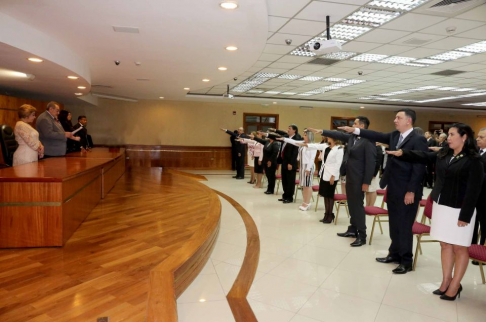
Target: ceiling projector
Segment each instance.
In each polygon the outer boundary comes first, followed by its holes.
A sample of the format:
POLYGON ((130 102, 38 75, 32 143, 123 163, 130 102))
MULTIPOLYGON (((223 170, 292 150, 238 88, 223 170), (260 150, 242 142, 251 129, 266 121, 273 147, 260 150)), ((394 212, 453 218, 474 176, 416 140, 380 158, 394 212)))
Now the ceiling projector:
POLYGON ((332 39, 330 40, 315 41, 309 44, 309 51, 314 52, 318 52, 323 54, 328 53, 336 52, 342 50, 342 46, 341 43, 336 40, 332 39))
POLYGON ((234 95, 233 95, 229 93, 225 93, 224 95, 223 93, 223 98, 232 99, 234 99, 234 95))

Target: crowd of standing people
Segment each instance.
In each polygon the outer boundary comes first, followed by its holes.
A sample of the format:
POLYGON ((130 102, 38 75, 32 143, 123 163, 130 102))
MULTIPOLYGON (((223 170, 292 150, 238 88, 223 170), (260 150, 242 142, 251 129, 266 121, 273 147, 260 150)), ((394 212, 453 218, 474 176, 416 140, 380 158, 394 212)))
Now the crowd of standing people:
MULTIPOLYGON (((358 247, 366 244, 367 233, 365 207, 375 204, 377 185, 386 190, 389 219, 389 231, 391 242, 387 256, 376 258, 377 263, 398 263, 392 273, 403 274, 412 271, 413 255, 413 238, 412 227, 415 222, 424 187, 432 188, 429 198, 433 200, 431 237, 441 242, 442 283, 434 293, 444 300, 455 300, 462 290, 461 281, 469 263, 468 248, 472 243, 484 242, 486 238, 486 205, 483 205, 486 195, 485 175, 486 163, 486 128, 481 128, 476 139, 470 126, 462 123, 453 123, 447 133, 424 131, 414 126, 416 119, 416 111, 406 108, 397 111, 394 120, 395 130, 388 133, 377 132, 369 129, 370 121, 366 116, 357 116, 352 126, 340 127, 336 130, 306 128, 303 132, 303 137, 299 134, 297 125, 291 124, 286 131, 271 129, 246 135, 241 127, 236 133, 222 129, 231 136, 238 154, 236 179, 244 177, 245 144, 249 147, 248 157, 252 160, 257 178, 263 171, 268 181, 267 194, 274 194, 276 170, 280 166, 283 195, 277 200, 287 205, 294 201, 295 184, 302 187, 303 201, 299 207, 300 211, 307 211, 311 205, 313 180, 317 169, 319 181, 319 195, 325 199, 325 214, 320 221, 329 225, 335 218, 333 210, 335 192, 338 181, 345 182, 343 191, 346 195, 350 216, 350 224, 345 232, 337 233, 339 237, 355 239, 349 246, 358 247), (314 134, 322 134, 322 143, 314 143, 314 134), (481 241, 477 240, 481 230, 481 241), (297 170, 299 175, 296 181, 297 170)), ((261 180, 257 180, 257 187, 261 187, 261 180)))

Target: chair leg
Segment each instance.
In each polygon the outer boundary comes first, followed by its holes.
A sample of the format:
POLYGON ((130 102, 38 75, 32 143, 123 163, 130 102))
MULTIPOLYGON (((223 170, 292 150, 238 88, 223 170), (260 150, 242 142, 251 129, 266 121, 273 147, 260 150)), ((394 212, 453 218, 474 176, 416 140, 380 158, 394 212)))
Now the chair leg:
POLYGON ((277 186, 276 193, 274 194, 278 194, 280 182, 282 180, 277 180, 277 186))
POLYGON ((314 201, 314 198, 312 194, 311 195, 312 201, 314 201))
POLYGON ((380 218, 379 216, 375 216, 379 219, 377 219, 380 229, 382 235, 383 235, 383 231, 381 223, 380 218))
POLYGON ((341 205, 339 202, 336 202, 337 210, 335 219, 334 223, 335 221, 335 225, 337 225, 338 218, 341 205))
POLYGON ((482 283, 485 284, 486 284, 486 283, 483 267, 483 263, 480 262, 479 264, 480 268, 481 275, 482 279, 482 283))
POLYGON ((350 215, 348 206, 347 201, 346 201, 344 205, 348 216, 349 219, 350 217, 350 215))
POLYGON ((375 226, 377 219, 377 217, 375 216, 373 221, 372 228, 370 236, 369 245, 371 245, 373 237, 375 226))
POLYGON ((315 213, 316 211, 317 213, 318 204, 319 200, 319 196, 320 198, 319 194, 317 194, 316 199, 315 213))
POLYGON ((419 247, 420 255, 423 255, 421 244, 419 244, 418 247, 419 247))
POLYGON ((420 247, 420 235, 416 235, 417 239, 417 244, 415 253, 414 257, 413 266, 412 268, 414 272, 415 271, 418 257, 417 254, 418 256, 418 251, 420 247))

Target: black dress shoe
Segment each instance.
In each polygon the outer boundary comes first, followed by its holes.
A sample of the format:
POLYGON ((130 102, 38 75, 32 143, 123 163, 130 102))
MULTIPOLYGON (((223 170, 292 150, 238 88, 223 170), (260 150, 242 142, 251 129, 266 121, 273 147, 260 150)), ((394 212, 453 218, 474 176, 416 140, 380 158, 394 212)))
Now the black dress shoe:
POLYGON ((387 257, 377 258, 376 257, 376 261, 382 263, 394 263, 399 264, 400 262, 399 260, 391 256, 385 256, 387 257))
POLYGON ((238 176, 234 176, 231 178, 238 178, 238 176))
POLYGON ((400 264, 398 267, 391 271, 395 274, 406 274, 408 272, 412 271, 412 266, 410 265, 406 265, 400 264))
POLYGON ((272 194, 274 193, 270 191, 266 191, 263 193, 268 194, 272 194))
POLYGON ((432 292, 434 295, 440 295, 440 296, 445 294, 447 292, 447 288, 445 291, 440 291, 440 288, 432 292))
POLYGON ((294 202, 291 200, 283 200, 284 205, 285 204, 294 202))
POLYGON ((337 236, 342 237, 351 237, 356 238, 357 236, 357 234, 352 232, 347 231, 344 233, 337 233, 337 236))
POLYGON ((278 200, 278 201, 282 201, 282 202, 286 200, 282 198, 281 198, 279 199, 278 200))
POLYGON ((363 239, 358 237, 354 242, 350 244, 350 246, 355 247, 359 247, 363 245, 366 245, 366 239, 363 239))
POLYGON ((244 177, 236 177, 237 180, 244 179, 244 177))
POLYGON ((470 263, 473 265, 474 265, 478 266, 479 264, 479 262, 474 260, 470 263))

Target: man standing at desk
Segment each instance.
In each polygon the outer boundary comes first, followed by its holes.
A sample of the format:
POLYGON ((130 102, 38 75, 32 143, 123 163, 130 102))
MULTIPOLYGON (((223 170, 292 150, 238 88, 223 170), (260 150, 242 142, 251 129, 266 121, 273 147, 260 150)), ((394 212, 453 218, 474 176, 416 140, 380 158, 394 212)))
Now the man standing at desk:
POLYGON ((59 103, 52 101, 48 103, 46 111, 40 114, 36 123, 36 128, 39 133, 39 138, 45 148, 45 157, 65 156, 66 152, 66 141, 68 137, 79 142, 80 137, 74 137, 72 132, 65 132, 58 119, 60 108, 59 103))
POLYGON ((84 150, 88 150, 92 148, 90 145, 88 138, 88 132, 86 128, 87 122, 87 117, 83 115, 82 115, 78 117, 78 123, 74 126, 74 130, 79 130, 77 129, 81 128, 75 135, 75 136, 80 138, 80 140, 76 145, 76 151, 84 150))

